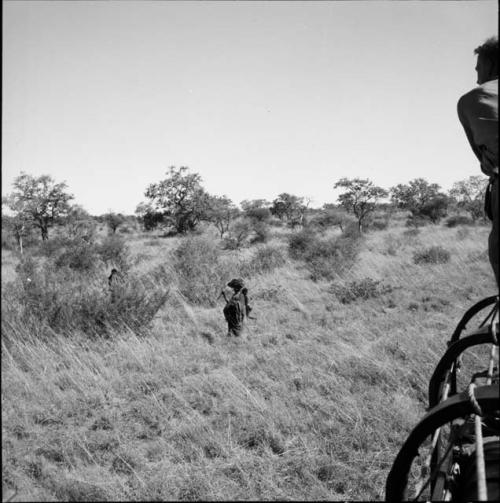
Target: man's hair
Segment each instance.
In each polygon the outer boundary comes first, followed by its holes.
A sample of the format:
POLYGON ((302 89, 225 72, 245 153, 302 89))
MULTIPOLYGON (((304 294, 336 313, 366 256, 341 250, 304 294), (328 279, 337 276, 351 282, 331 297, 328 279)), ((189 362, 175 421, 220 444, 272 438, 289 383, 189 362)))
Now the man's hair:
POLYGON ((478 55, 487 59, 497 65, 498 58, 499 56, 498 39, 497 35, 489 38, 481 45, 474 49, 474 54, 478 55))

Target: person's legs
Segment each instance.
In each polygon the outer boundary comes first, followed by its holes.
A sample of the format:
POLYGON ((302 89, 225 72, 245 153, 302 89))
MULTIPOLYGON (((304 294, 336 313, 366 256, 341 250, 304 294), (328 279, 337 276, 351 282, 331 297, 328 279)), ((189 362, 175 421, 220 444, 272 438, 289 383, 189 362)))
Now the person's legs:
POLYGON ((499 267, 499 259, 500 251, 499 236, 500 232, 499 227, 500 227, 499 208, 499 184, 498 177, 496 177, 492 185, 491 192, 491 211, 493 219, 492 222, 492 228, 490 233, 488 242, 489 252, 489 259, 494 272, 497 284, 500 288, 499 267))

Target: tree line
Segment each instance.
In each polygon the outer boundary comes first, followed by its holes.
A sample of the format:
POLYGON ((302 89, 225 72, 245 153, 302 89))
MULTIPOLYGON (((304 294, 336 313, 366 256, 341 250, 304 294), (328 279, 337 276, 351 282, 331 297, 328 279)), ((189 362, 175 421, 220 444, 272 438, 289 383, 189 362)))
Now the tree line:
MULTIPOLYGON (((227 196, 210 195, 203 186, 201 176, 184 166, 177 168, 172 166, 167 169, 165 178, 148 186, 144 193, 146 200, 137 205, 135 216, 146 231, 161 227, 168 228, 173 234, 184 234, 194 231, 201 222, 210 222, 217 228, 221 239, 232 233, 231 239, 238 241, 241 234, 248 235, 249 229, 258 235, 265 233, 265 225, 273 216, 278 221, 292 228, 301 227, 313 221, 320 226, 342 226, 344 222, 340 210, 355 220, 359 231, 363 232, 376 209, 390 211, 397 209, 409 212, 408 225, 420 226, 428 222, 437 223, 449 213, 450 209, 467 213, 473 222, 483 218, 483 195, 488 180, 482 176, 473 176, 455 183, 448 193, 443 192, 438 184, 430 183, 421 177, 404 184, 399 184, 387 190, 374 184, 371 180, 358 178, 340 178, 331 188, 342 190, 337 199, 337 204, 329 203, 318 209, 310 208, 310 199, 287 193, 281 193, 272 201, 258 199, 241 201, 239 207, 227 196)), ((22 251, 23 237, 35 229, 39 232, 42 241, 48 240, 50 228, 56 225, 68 225, 74 233, 85 234, 84 229, 90 218, 106 224, 111 234, 115 233, 119 227, 134 217, 112 212, 92 218, 81 206, 72 203, 74 196, 69 193, 65 182, 56 182, 50 175, 34 176, 22 172, 13 182, 13 191, 2 199, 2 205, 13 213, 9 216, 2 212, 3 223, 14 235, 22 251)))

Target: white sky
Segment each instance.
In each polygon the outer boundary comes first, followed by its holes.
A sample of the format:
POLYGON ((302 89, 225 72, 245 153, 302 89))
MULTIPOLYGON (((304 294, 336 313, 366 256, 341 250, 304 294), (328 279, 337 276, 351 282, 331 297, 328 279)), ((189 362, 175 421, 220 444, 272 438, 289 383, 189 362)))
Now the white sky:
POLYGON ((49 174, 59 181, 66 181, 75 201, 95 215, 112 210, 132 214, 149 184, 163 179, 168 167, 185 165, 202 176, 204 186, 211 194, 225 194, 237 203, 245 199, 274 199, 281 191, 312 198, 314 206, 336 201, 335 181, 342 177, 367 177, 385 189, 421 176, 448 189, 456 181, 481 173, 456 116, 457 99, 476 84, 474 48, 497 31, 497 1, 480 1, 220 2, 78 1, 3 1, 2 194, 10 192, 13 179, 23 171, 34 175, 49 174))

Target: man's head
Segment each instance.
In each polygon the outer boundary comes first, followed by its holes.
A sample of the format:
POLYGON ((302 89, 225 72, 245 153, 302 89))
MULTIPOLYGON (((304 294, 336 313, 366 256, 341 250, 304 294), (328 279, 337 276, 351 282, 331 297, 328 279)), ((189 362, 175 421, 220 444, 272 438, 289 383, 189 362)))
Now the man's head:
POLYGON ((244 282, 242 279, 238 278, 234 279, 233 279, 226 285, 228 286, 237 292, 243 288, 244 286, 244 282))
POLYGON ((499 55, 498 46, 498 37, 495 36, 488 39, 480 46, 474 50, 474 54, 478 54, 476 67, 477 75, 477 83, 480 84, 498 78, 498 59, 499 55))

